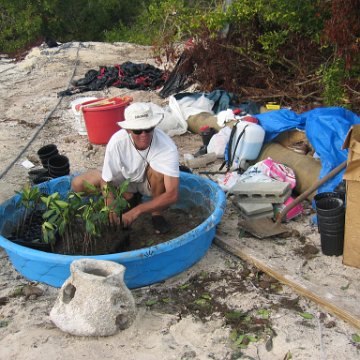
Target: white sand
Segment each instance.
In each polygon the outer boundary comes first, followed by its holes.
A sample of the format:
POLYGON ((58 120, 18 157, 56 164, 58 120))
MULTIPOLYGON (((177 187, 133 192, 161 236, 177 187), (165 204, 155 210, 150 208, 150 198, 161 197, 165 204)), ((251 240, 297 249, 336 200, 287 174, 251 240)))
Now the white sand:
MULTIPOLYGON (((225 324, 224 319, 215 314, 205 322, 197 321, 190 316, 182 317, 161 313, 143 305, 143 300, 148 299, 152 288, 163 289, 185 283, 189 277, 202 271, 218 273, 229 268, 229 264, 243 264, 239 259, 213 245, 204 258, 189 270, 163 283, 132 291, 138 306, 136 321, 131 327, 114 336, 103 338, 79 338, 63 333, 50 322, 48 315, 59 290, 42 284, 33 284, 44 291, 43 295, 26 297, 22 296, 10 297, 9 302, 0 306, 0 359, 36 360, 49 359, 125 359, 129 360, 174 359, 215 359, 219 360, 239 358, 239 350, 234 349, 229 338, 230 329, 225 324)), ((110 66, 127 61, 153 63, 149 48, 127 44, 69 43, 57 49, 33 49, 26 59, 18 63, 0 61, 1 84, 0 89, 0 147, 1 171, 5 170, 11 162, 22 150, 36 130, 58 101, 57 92, 66 89, 74 68, 75 59, 79 61, 74 78, 82 78, 87 71, 102 65, 110 66)), ((352 343, 352 335, 360 331, 327 311, 317 303, 301 297, 299 303, 303 310, 314 315, 312 320, 304 320, 296 311, 281 308, 271 311, 270 320, 277 335, 273 339, 273 346, 269 352, 265 347, 266 340, 262 339, 241 350, 245 358, 262 359, 284 359, 288 353, 295 359, 360 359, 359 345, 352 343)), ((311 260, 306 261, 294 252, 301 245, 296 237, 280 241, 265 240, 261 241, 251 238, 238 238, 237 226, 227 226, 237 215, 230 212, 225 216, 218 234, 237 239, 244 249, 253 251, 263 262, 269 262, 289 275, 319 286, 332 296, 356 306, 359 301, 359 270, 343 266, 340 257, 334 258, 320 255, 311 260)), ((0 201, 7 200, 27 182, 27 170, 19 164, 26 159, 37 161, 36 152, 41 146, 52 142, 56 143, 60 151, 69 157, 72 171, 77 171, 101 165, 104 152, 104 146, 89 146, 86 136, 78 136, 69 104, 73 100, 82 96, 113 96, 132 95, 135 101, 152 101, 164 107, 168 103, 153 92, 133 91, 111 88, 105 91, 84 93, 64 98, 51 118, 20 159, 0 181, 0 201)), ((223 299, 230 307, 246 310, 265 308, 278 301, 280 296, 292 299, 298 296, 291 288, 284 286, 281 295, 267 294, 255 286, 249 286, 245 292, 228 295, 223 299)), ((14 270, 4 251, 0 251, 0 298, 13 294, 16 287, 30 283, 14 270)), ((309 219, 305 217, 289 224, 305 236, 307 242, 319 247, 319 234, 309 226, 309 219)), ((201 144, 200 136, 188 134, 184 136, 174 138, 182 154, 187 152, 194 153, 201 144)), ((221 286, 231 290, 232 284, 216 282, 214 288, 221 286)))

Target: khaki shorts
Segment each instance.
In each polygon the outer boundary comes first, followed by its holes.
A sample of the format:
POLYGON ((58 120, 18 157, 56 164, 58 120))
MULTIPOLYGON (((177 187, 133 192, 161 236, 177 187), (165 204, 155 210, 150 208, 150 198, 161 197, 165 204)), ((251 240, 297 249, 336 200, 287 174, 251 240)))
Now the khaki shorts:
MULTIPOLYGON (((147 179, 147 177, 144 181, 140 182, 130 182, 126 192, 133 193, 139 192, 141 194, 146 196, 150 196, 152 195, 150 185, 147 179)), ((100 168, 96 169, 99 170, 101 175, 102 170, 101 166, 100 168)), ((120 184, 116 182, 115 181, 114 185, 119 186, 120 184)))
POLYGON ((151 196, 152 195, 150 187, 150 185, 147 179, 144 181, 139 183, 133 182, 134 183, 129 183, 129 185, 126 192, 134 193, 138 192, 143 195, 147 196, 151 196))

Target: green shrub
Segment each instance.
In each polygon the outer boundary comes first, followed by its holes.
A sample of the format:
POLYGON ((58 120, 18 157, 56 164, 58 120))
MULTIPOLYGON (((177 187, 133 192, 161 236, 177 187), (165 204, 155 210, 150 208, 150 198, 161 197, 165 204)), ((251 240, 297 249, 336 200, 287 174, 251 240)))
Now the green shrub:
POLYGON ((342 59, 336 59, 328 65, 326 64, 321 65, 320 72, 319 72, 322 76, 322 83, 324 87, 323 96, 324 100, 324 104, 328 106, 338 106, 349 107, 349 102, 346 96, 346 93, 343 84, 344 80, 348 77, 348 73, 345 69, 344 62, 342 59))

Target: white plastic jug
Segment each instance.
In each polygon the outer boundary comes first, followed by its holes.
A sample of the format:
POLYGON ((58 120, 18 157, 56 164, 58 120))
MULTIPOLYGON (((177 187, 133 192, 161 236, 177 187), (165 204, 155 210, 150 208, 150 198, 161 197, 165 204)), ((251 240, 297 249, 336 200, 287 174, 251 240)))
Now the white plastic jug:
POLYGON ((234 134, 231 145, 231 158, 233 159, 231 168, 234 170, 239 168, 246 169, 246 161, 250 160, 254 160, 258 157, 262 147, 265 135, 265 131, 260 125, 250 122, 244 120, 240 120, 239 122, 235 124, 236 128, 236 132, 234 134), (239 140, 239 135, 241 137, 239 140))
POLYGON ((81 111, 76 109, 76 105, 78 105, 88 101, 97 99, 98 98, 91 96, 93 97, 83 97, 73 100, 70 104, 71 109, 73 114, 75 118, 75 126, 80 136, 81 135, 87 135, 87 131, 84 120, 83 115, 81 111))

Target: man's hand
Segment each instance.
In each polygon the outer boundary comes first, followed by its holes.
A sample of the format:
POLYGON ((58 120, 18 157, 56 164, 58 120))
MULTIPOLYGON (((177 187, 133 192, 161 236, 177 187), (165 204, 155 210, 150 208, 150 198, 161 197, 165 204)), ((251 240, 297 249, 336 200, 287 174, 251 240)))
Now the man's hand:
POLYGON ((119 217, 115 212, 111 211, 110 210, 109 217, 110 224, 114 225, 118 224, 116 225, 120 224, 120 219, 119 217))
POLYGON ((138 211, 135 207, 122 215, 122 223, 124 228, 130 227, 130 226, 136 219, 139 215, 138 211))

